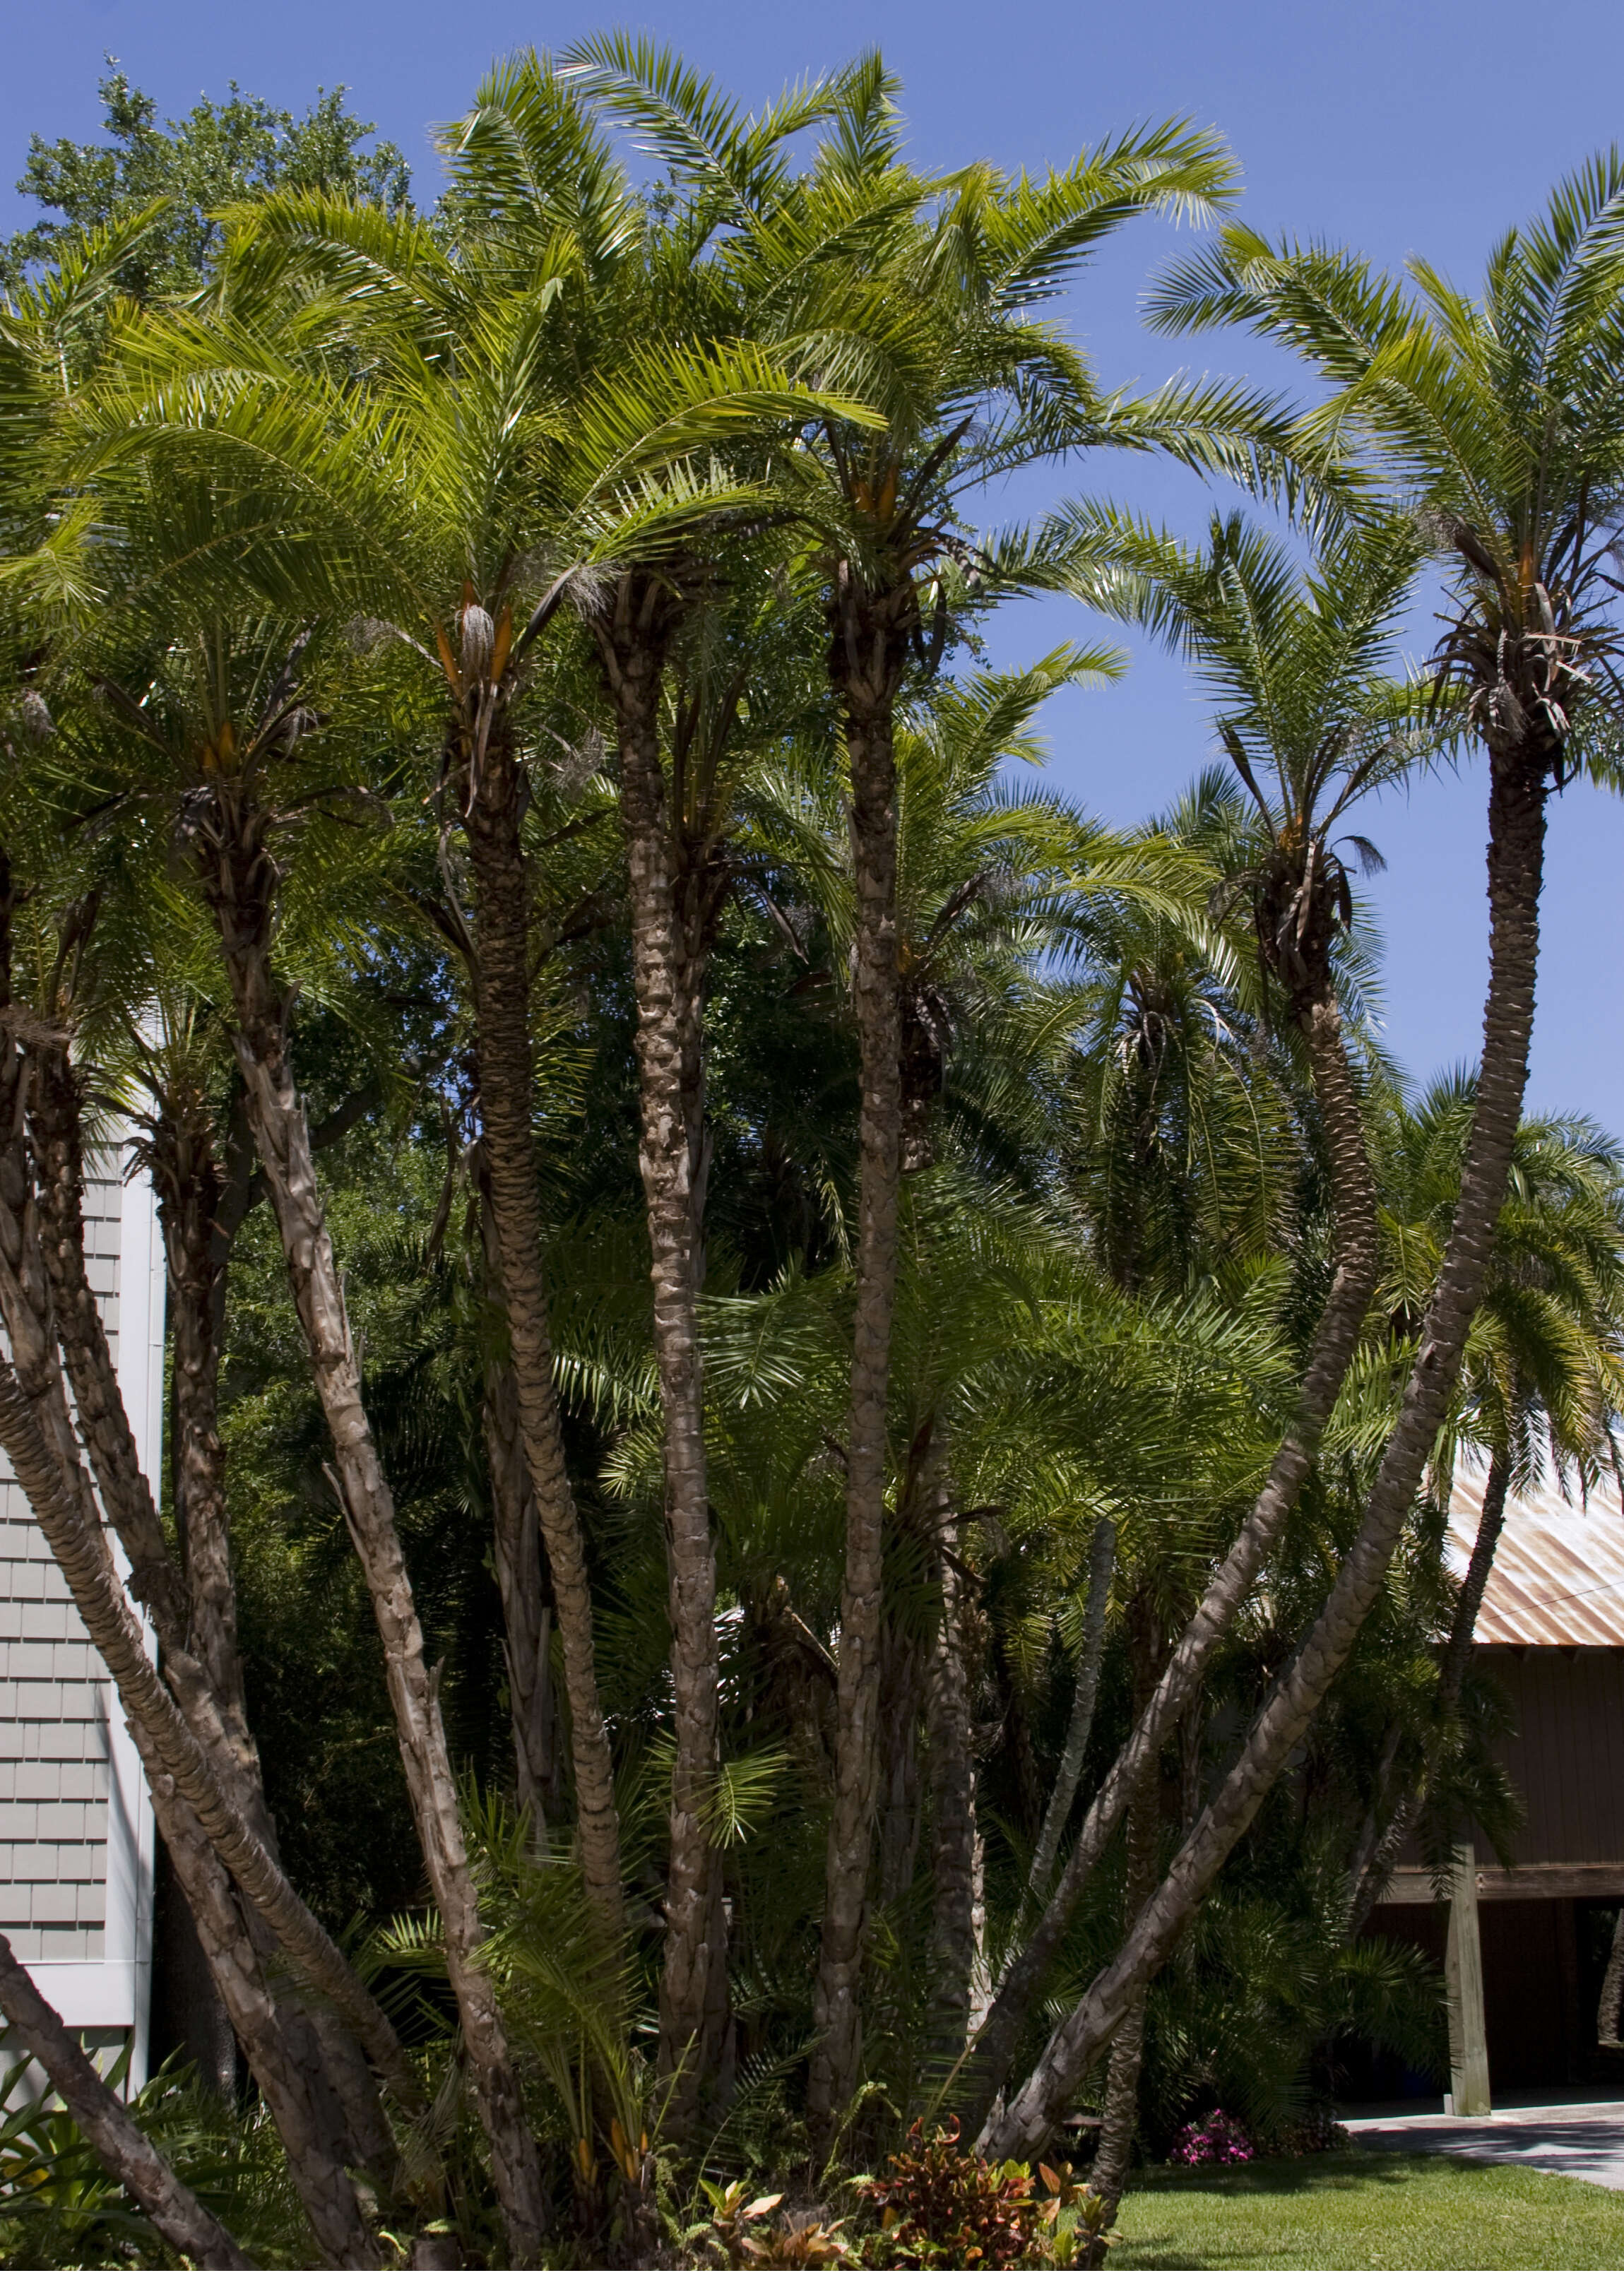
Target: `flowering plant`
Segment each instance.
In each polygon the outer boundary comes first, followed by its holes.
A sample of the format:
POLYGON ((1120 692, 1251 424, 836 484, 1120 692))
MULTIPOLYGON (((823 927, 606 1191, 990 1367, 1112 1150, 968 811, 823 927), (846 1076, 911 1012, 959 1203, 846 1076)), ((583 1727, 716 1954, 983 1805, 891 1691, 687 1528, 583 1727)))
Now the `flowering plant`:
POLYGON ((1169 2156, 1171 2162, 1192 2165, 1242 2164, 1252 2160, 1254 2149, 1242 2125, 1216 2108, 1207 2116, 1187 2124, 1178 2134, 1169 2156))

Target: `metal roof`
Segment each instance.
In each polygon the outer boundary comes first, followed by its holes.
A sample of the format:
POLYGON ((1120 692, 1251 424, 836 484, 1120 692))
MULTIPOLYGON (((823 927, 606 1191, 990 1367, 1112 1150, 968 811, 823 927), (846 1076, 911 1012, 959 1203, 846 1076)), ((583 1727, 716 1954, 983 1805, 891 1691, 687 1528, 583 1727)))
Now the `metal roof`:
MULTIPOLYGON (((1552 1483, 1512 1498, 1475 1631, 1477 1644, 1624 1647, 1624 1512, 1616 1480, 1609 1479, 1582 1503, 1566 1501, 1552 1483)), ((1448 1565, 1458 1578, 1464 1575, 1480 1517, 1486 1468, 1461 1464, 1452 1494, 1447 1552, 1448 1565)))

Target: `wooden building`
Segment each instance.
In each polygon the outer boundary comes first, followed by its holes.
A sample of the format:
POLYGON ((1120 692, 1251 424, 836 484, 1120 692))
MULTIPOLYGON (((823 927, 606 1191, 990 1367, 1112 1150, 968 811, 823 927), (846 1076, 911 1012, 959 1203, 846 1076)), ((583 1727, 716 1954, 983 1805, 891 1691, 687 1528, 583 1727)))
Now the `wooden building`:
MULTIPOLYGON (((1594 2081, 1618 2061, 1598 2052, 1597 2017, 1603 1971, 1624 1888, 1624 1515, 1615 1482, 1579 1507, 1550 1489, 1512 1501, 1476 1630, 1477 1661, 1506 1692, 1513 1724, 1499 1752, 1526 1812, 1507 1868, 1480 1833, 1458 1857, 1451 1903, 1439 1903, 1428 1873, 1414 1857, 1396 1872, 1371 1929, 1418 1943, 1449 1965, 1455 2095, 1473 2113, 1487 2092, 1516 2092, 1594 2081)), ((1452 1499, 1448 1555, 1457 1576, 1464 1573, 1481 1513, 1483 1474, 1464 1472, 1452 1499)))

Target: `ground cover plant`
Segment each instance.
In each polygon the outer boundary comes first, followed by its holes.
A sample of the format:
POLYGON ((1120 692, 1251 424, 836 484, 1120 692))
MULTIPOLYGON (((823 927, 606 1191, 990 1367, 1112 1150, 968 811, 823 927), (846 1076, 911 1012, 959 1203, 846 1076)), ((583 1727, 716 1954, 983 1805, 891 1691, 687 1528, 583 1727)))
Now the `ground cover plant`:
MULTIPOLYGON (((650 44, 609 37, 496 66, 444 139, 445 191, 429 210, 334 96, 297 121, 243 97, 167 124, 112 79, 107 146, 35 148, 27 184, 58 215, 6 252, 0 387, 0 1437, 147 1766, 169 1909, 197 1957, 165 2011, 178 2059, 126 2111, 4 1951, 0 2009, 63 2098, 4 2166, 19 2258, 226 2263, 1098 2263, 1148 2229, 1113 2224, 1139 2156, 1220 2155, 1257 2194, 1282 2151, 1326 2144, 1341 2059, 1355 2038, 1438 2071, 1440 1984, 1417 1956, 1360 1932, 1402 1842, 1513 1822, 1470 1646, 1508 1491, 1546 1467, 1583 1487, 1616 1460, 1624 1157, 1588 1121, 1524 1114, 1548 800, 1582 769, 1613 782, 1623 712, 1613 560, 1624 503, 1624 161, 1598 158, 1499 248, 1477 298, 1235 225, 1236 163, 1218 136, 1175 120, 1128 131, 1048 176, 914 169, 894 84, 876 56, 751 112, 650 44), (1380 1044, 1380 961, 1359 899, 1384 790, 1427 765, 1484 764, 1492 938, 1479 1062, 1417 1093, 1380 1044), (1210 716, 1177 805, 1115 832, 1041 783, 1048 699, 1121 672, 1111 623, 1144 626, 1188 659, 1210 716), (1114 392, 1054 312, 1109 234, 1205 231, 1153 289, 1162 329, 1250 325, 1303 358, 1301 400, 1214 380, 1114 392), (85 1255, 86 1155, 124 1131, 157 1193, 168 1275, 170 1401, 163 1475, 142 1475, 85 1255), (1153 452, 1213 492, 1196 545, 1117 503, 1153 452), (1073 636, 1022 669, 986 666, 992 611, 1036 592, 1069 611, 1073 636), (1464 1456, 1488 1462, 1485 1522, 1463 1587, 1443 1568, 1443 1508, 1464 1456), (1079 491, 1033 527, 987 525, 1004 476, 1036 465, 1079 491), (1412 662, 1401 634, 1423 574, 1448 594, 1441 642, 1412 662)), ((1384 2179, 1327 2160, 1307 2194, 1380 2200, 1384 2179)))

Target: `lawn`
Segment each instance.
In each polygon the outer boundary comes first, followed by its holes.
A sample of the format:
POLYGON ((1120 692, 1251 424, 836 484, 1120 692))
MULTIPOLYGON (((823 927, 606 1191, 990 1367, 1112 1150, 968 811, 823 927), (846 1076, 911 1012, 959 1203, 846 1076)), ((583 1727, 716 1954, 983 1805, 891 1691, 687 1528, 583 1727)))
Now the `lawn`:
POLYGON ((1112 2268, 1617 2268, 1624 2266, 1624 2196, 1588 2183, 1503 2165, 1470 2164, 1437 2156, 1378 2155, 1356 2151, 1306 2160, 1254 2164, 1231 2172, 1145 2172, 1124 2203, 1117 2224, 1124 2239, 1109 2254, 1112 2268))

